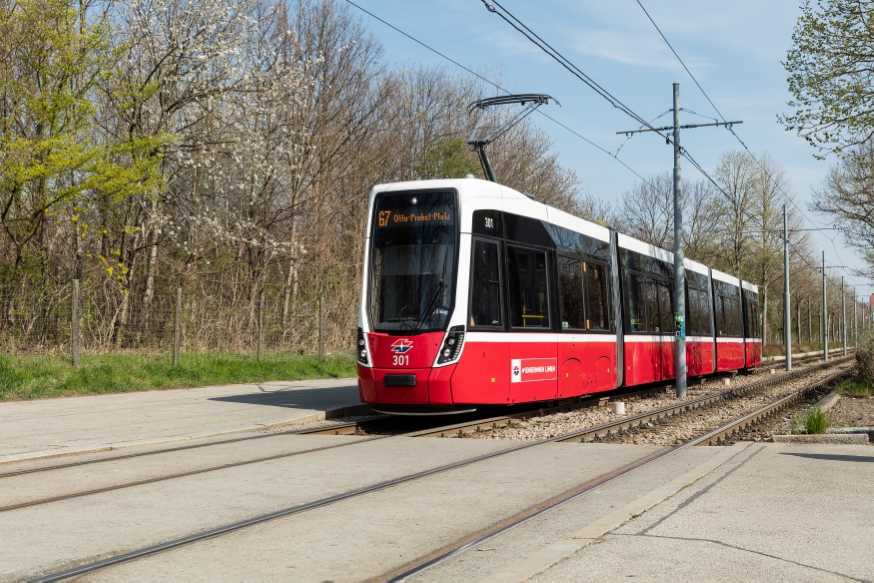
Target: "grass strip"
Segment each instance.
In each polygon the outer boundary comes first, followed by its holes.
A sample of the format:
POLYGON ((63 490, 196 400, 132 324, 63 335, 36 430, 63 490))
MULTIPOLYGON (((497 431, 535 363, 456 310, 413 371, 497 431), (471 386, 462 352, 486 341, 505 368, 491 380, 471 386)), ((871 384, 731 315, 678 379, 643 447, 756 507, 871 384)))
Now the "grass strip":
POLYGON ((145 355, 126 354, 82 355, 80 369, 73 368, 66 356, 20 356, 0 355, 0 400, 24 400, 79 395, 113 393, 157 389, 165 389, 279 380, 295 380, 352 377, 356 376, 356 363, 352 354, 335 355, 324 358, 286 354, 267 355, 261 362, 248 355, 228 353, 205 353, 201 354, 181 354, 179 366, 173 366, 170 354, 145 355))
POLYGON ((857 378, 852 378, 845 381, 840 385, 839 390, 842 395, 859 398, 869 398, 872 394, 872 389, 869 384, 857 378))

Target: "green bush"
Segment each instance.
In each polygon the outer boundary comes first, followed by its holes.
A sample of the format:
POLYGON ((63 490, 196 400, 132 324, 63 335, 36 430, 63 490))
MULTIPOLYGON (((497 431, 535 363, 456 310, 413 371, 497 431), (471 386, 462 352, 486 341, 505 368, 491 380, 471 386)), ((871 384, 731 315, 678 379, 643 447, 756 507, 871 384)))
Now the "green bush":
POLYGON ((865 332, 860 335, 858 343, 858 348, 856 352, 857 376, 858 379, 869 386, 874 386, 874 332, 865 332))
POLYGON ((795 427, 792 434, 825 434, 828 428, 831 424, 831 420, 829 415, 818 407, 814 407, 802 415, 797 415, 794 423, 795 427))

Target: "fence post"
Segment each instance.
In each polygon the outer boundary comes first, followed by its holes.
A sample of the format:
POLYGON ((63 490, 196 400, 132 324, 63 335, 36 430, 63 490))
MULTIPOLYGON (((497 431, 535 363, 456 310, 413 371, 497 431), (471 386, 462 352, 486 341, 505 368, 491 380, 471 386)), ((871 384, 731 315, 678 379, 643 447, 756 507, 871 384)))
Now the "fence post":
POLYGON ((323 296, 319 296, 319 322, 318 331, 319 353, 319 357, 320 359, 324 357, 324 341, 323 324, 324 320, 323 315, 323 296))
POLYGON ((71 337, 72 365, 78 369, 80 365, 80 330, 79 311, 80 279, 72 279, 73 286, 72 291, 71 337))
POLYGON ((257 351, 257 360, 260 361, 263 359, 264 319, 263 321, 264 313, 264 293, 262 289, 259 296, 258 328, 257 351))
POLYGON ((174 335, 173 366, 179 366, 181 335, 181 314, 182 292, 181 287, 177 287, 175 312, 174 335))

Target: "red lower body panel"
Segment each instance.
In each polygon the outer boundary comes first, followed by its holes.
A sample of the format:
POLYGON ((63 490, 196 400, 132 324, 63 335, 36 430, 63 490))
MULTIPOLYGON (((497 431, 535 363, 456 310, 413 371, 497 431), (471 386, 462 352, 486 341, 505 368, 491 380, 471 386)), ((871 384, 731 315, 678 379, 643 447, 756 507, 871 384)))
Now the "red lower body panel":
MULTIPOLYGON (((656 382, 663 380, 663 360, 665 353, 663 346, 663 342, 660 337, 644 337, 626 336, 624 348, 625 386, 631 386, 656 382)), ((671 341, 666 339, 665 343, 671 341)))
POLYGON ((686 344, 687 362, 687 376, 692 377, 714 373, 713 340, 698 340, 687 338, 686 344))
MULTIPOLYGON (((675 337, 666 335, 662 337, 650 336, 630 336, 625 337, 625 385, 630 386, 675 379, 675 354, 676 350, 675 337)), ((692 377, 714 373, 713 340, 700 339, 687 339, 686 346, 687 376, 692 377)))
POLYGON ((749 368, 761 366, 762 362, 762 345, 760 341, 754 341, 747 338, 745 343, 746 355, 746 367, 749 368))
POLYGON ((420 405, 509 404, 570 397, 614 389, 618 386, 615 360, 616 342, 601 340, 594 342, 579 341, 555 342, 555 335, 541 335, 536 342, 505 342, 498 338, 479 341, 474 337, 466 341, 459 361, 453 365, 437 368, 368 368, 359 366, 359 393, 364 403, 420 405), (416 374, 416 387, 386 387, 383 379, 386 374, 416 374))
POLYGON ((717 372, 736 370, 745 368, 745 364, 744 343, 742 339, 729 339, 719 338, 716 345, 717 357, 717 372))

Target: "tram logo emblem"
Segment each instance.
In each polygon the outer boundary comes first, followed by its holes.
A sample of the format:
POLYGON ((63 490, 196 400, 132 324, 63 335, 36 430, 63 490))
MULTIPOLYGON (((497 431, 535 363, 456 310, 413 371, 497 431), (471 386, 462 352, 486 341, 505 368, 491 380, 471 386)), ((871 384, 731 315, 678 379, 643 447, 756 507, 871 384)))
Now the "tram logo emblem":
POLYGON ((511 359, 511 370, 512 372, 511 383, 547 380, 553 380, 557 378, 557 363, 555 358, 536 358, 534 359, 511 359))
POLYGON ((413 342, 408 339, 404 338, 396 341, 391 345, 391 349, 393 353, 400 354, 404 354, 413 348, 413 342))

